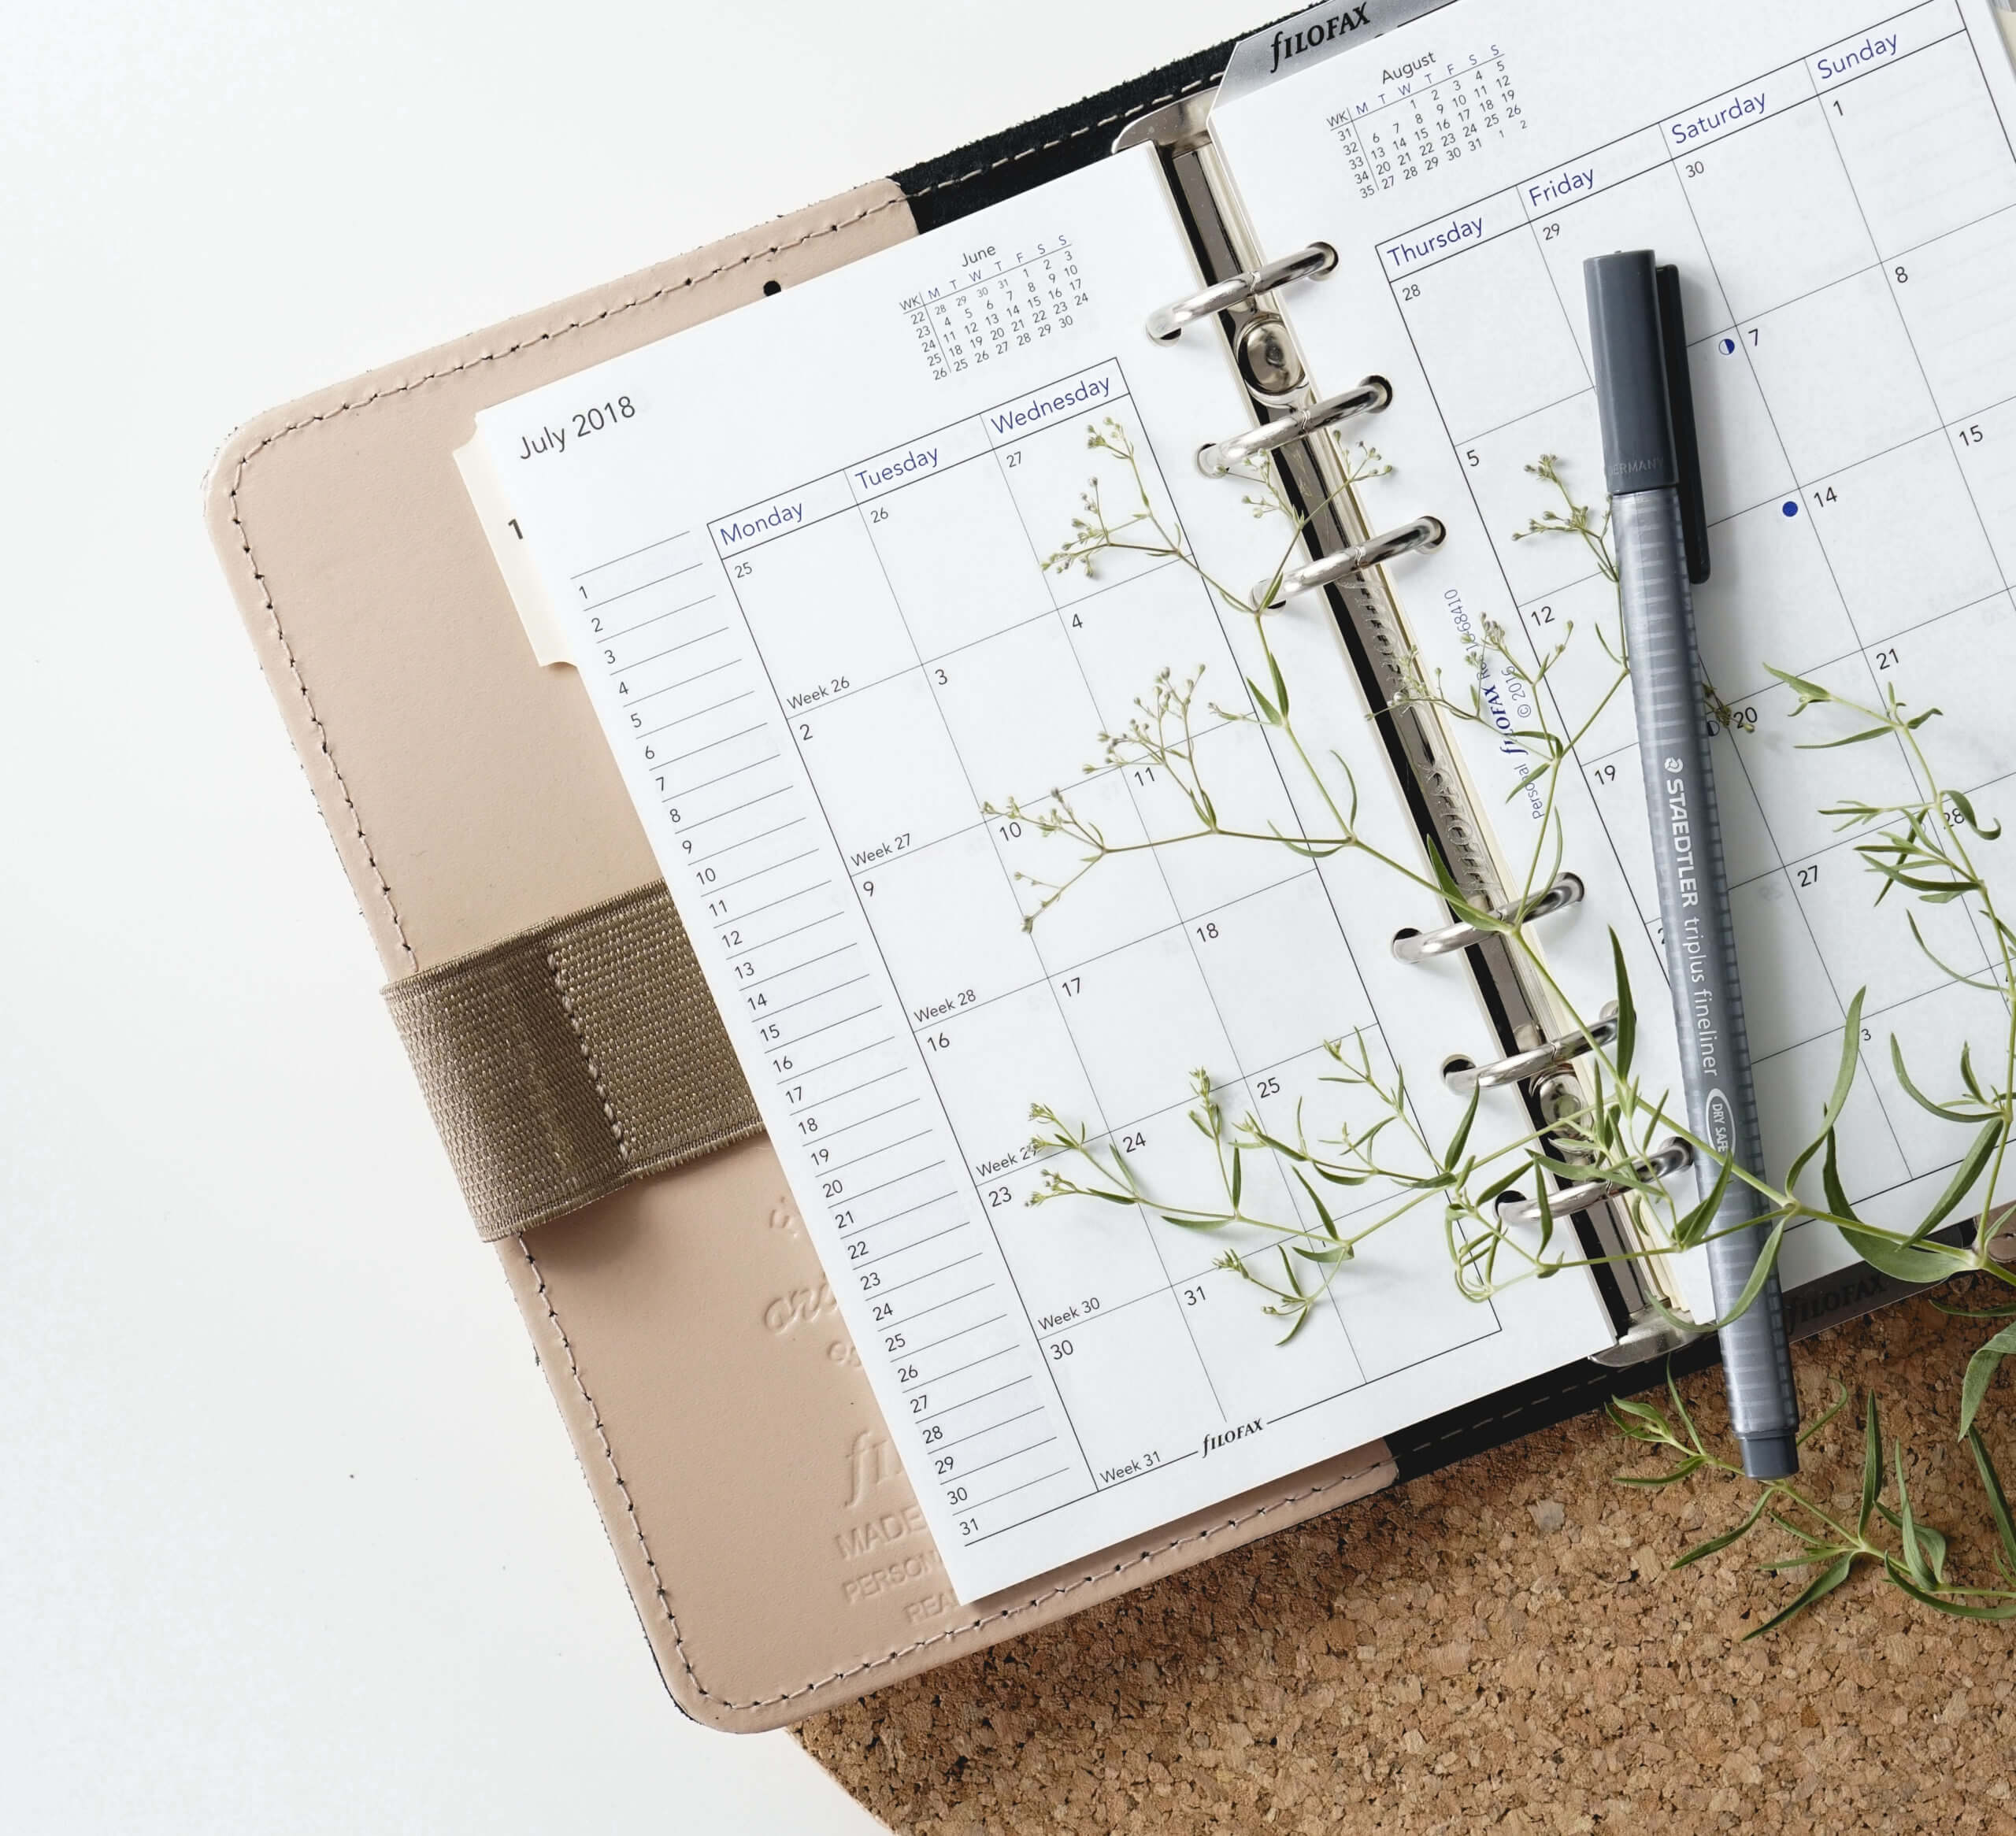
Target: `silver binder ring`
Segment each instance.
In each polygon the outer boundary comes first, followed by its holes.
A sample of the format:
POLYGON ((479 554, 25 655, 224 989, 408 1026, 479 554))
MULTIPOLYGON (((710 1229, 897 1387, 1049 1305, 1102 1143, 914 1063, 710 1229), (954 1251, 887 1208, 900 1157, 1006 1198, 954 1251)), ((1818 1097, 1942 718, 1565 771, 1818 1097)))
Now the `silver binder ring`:
POLYGON ((1327 274, 1337 263, 1336 250, 1326 242, 1315 242, 1292 254, 1250 271, 1245 271, 1212 287, 1156 309, 1145 322, 1148 335, 1158 342, 1169 342, 1179 338, 1188 325, 1241 305, 1292 279, 1327 274))
MULTIPOLYGON (((1613 1182, 1592 1179, 1560 1189, 1549 1194, 1547 1210, 1555 1219, 1588 1210, 1611 1199, 1627 1195, 1633 1189, 1613 1182)), ((1677 1138, 1670 1138, 1645 1160, 1636 1163, 1634 1170, 1640 1179, 1650 1183, 1662 1181, 1693 1164, 1692 1147, 1677 1138)), ((1515 1227, 1539 1227, 1544 1221, 1538 1201, 1501 1204, 1498 1214, 1500 1223, 1515 1227)))
POLYGON ((1446 527, 1439 518, 1428 515, 1399 527, 1376 535, 1363 542, 1286 571, 1277 580, 1258 582, 1252 590, 1254 602, 1266 609, 1274 609, 1295 596, 1369 571, 1403 554, 1434 550, 1447 538, 1446 527))
MULTIPOLYGON (((1404 962, 1417 964, 1481 943, 1495 934, 1469 922, 1458 922, 1432 931, 1406 933, 1395 937, 1391 946, 1394 957, 1404 962)), ((1492 917, 1503 923, 1523 922, 1548 916, 1581 901, 1585 894, 1583 883, 1573 873, 1562 873, 1549 889, 1522 906, 1515 901, 1491 908, 1492 917)))
POLYGON ((1446 1068, 1443 1075, 1447 1086, 1458 1094, 1518 1083, 1558 1069, 1591 1050, 1608 1046, 1617 1037, 1618 1026, 1615 1003, 1610 1003, 1586 1035, 1579 1033, 1545 1042, 1539 1046, 1484 1065, 1462 1064, 1446 1068))
POLYGON ((1353 388, 1200 450, 1198 455, 1199 467, 1208 476, 1221 477, 1253 458, 1350 418, 1385 409, 1393 397, 1391 385, 1382 377, 1370 377, 1353 388))

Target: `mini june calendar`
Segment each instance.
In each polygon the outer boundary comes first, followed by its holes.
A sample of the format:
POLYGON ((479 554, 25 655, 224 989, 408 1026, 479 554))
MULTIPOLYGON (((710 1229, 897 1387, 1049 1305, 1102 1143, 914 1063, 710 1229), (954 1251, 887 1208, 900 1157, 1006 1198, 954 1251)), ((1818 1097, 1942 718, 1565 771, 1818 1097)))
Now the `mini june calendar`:
POLYGON ((988 240, 960 251, 960 269, 904 297, 901 307, 933 380, 943 380, 969 369, 1031 348, 1072 328, 1078 313, 1090 304, 1089 282, 1079 250, 1066 235, 1054 233, 1021 245, 999 245, 988 240))
MULTIPOLYGON (((1770 664, 1875 702, 1892 684, 1914 706, 1944 710, 1926 737, 1983 809, 2005 807, 2016 749, 2005 701, 2016 658, 2016 346, 2002 326, 2016 283, 2016 163, 2005 121, 2010 74, 1987 9, 1930 3, 1861 17, 1818 4, 1683 16, 1466 6, 1466 30, 1490 32, 1518 73, 1525 130, 1373 198, 1358 179, 1309 186, 1354 78, 1347 57, 1216 118, 1215 127, 1264 240, 1285 246, 1323 234, 1340 247, 1339 274, 1295 302, 1295 324, 1327 387, 1380 371, 1414 412, 1389 414, 1377 437, 1395 471, 1370 488, 1396 509, 1431 502, 1450 524, 1449 543, 1410 572, 1405 595, 1423 654, 1509 708, 1525 683, 1477 657, 1477 633, 1494 620, 1539 654, 1576 631, 1545 689, 1581 769, 1557 805, 1588 901, 1547 941, 1584 988, 1608 982, 1608 924, 1625 931, 1640 989, 1661 976, 1648 831, 1629 694, 1600 701, 1615 672, 1595 636, 1614 621, 1614 595, 1581 544, 1525 537, 1530 519, 1563 502, 1527 468, 1551 454, 1581 501, 1601 509, 1604 491, 1581 269, 1588 255, 1647 246, 1681 271, 1706 477, 1714 577, 1695 594, 1704 676, 1724 708, 1715 767, 1768 1161, 1783 1167, 1810 1133, 1838 1064, 1847 1002, 1863 986, 1863 1068, 1841 1127, 1843 1183, 1866 1218, 1914 1219, 1949 1176, 1965 1138, 1903 1095, 1888 1044, 1942 1075, 1956 1053, 1973 998, 1926 961, 1899 900, 1879 907, 1840 823, 1821 813, 1842 788, 1881 805, 1910 784, 1902 751, 1814 752, 1770 664)), ((1999 956, 1961 905, 1910 912, 1945 962, 1978 976, 1999 956)), ((1462 734, 1474 772, 1531 825, 1540 800, 1519 795, 1518 750, 1462 734)), ((1851 1258, 1811 1224, 1787 1245, 1788 1283, 1851 1258)), ((1380 43, 1388 66, 1435 33, 1430 20, 1380 43)))
MULTIPOLYGON (((1068 787, 1075 809, 1115 840, 1175 837, 1195 825, 1180 787, 1152 769, 1102 766, 1101 735, 1123 728, 1163 672, 1198 682, 1197 746, 1220 798, 1285 835, 1324 823, 1253 713, 1254 639, 1190 568, 1166 557, 1110 556, 1090 575, 1047 567, 1094 489, 1124 505, 1135 474, 1092 435, 1126 442, 1150 500, 1236 578, 1278 565, 1290 531, 1255 520, 1238 485, 1202 476, 1193 455, 1243 413, 1230 367, 1203 340, 1162 349, 1142 335, 1147 313, 1196 281, 1148 154, 1120 157, 901 250, 491 412, 480 428, 573 649, 955 1586, 969 1599, 1096 1550, 1610 1342, 1609 1321, 1586 1279, 1528 1285, 1482 1304, 1458 1293, 1439 1217, 1378 1234, 1292 1342, 1220 1257, 1268 1252, 1257 1232, 1188 1233, 1146 1209, 1078 1197, 1031 1204, 1058 1157, 1035 1145, 1038 1102, 1168 1192, 1217 1190, 1214 1153, 1190 1117, 1200 1094, 1292 1136, 1305 1104, 1334 1127, 1337 1042, 1406 1083, 1424 1127, 1446 1135, 1464 1112, 1436 1074, 1444 1053, 1492 1050, 1473 998, 1395 961, 1393 931, 1436 916, 1360 864, 1228 840, 1118 857, 1036 916, 1080 863, 1077 845, 1002 812, 1068 787), (758 348, 768 409, 752 419, 740 365, 758 348)), ((1380 791, 1369 831, 1421 859, 1325 613, 1315 602, 1275 637, 1314 703, 1308 731, 1380 791)), ((1251 1201, 1320 1228, 1309 1196, 1269 1153, 1242 1163, 1251 1201)), ((1336 1194, 1338 1217, 1379 1201, 1377 1188, 1336 1194)))

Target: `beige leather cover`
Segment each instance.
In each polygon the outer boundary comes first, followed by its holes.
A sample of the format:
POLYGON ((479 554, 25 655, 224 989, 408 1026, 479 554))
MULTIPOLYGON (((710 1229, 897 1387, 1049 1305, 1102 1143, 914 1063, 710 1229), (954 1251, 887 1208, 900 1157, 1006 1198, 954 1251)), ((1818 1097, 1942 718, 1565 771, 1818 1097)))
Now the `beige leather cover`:
MULTIPOLYGON (((407 976, 656 879, 653 859, 573 672, 537 667, 451 460, 480 409, 846 261, 914 234, 910 209, 893 183, 882 183, 269 414, 233 437, 209 481, 211 529, 254 641, 390 975, 407 976)), ((699 1719, 738 1731, 778 1726, 1044 1622, 1392 1482, 1384 1447, 1367 1448, 975 1607, 954 1599, 767 1140, 730 1147, 497 1245, 664 1677, 679 1705, 699 1719)))

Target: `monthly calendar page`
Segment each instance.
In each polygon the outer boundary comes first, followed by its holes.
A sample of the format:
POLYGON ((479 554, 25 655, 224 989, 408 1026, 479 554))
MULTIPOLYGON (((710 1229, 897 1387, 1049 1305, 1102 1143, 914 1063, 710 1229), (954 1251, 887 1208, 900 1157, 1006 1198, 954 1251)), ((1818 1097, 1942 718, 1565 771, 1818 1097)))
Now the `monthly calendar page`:
MULTIPOLYGON (((1336 274, 1295 293, 1291 315, 1327 387, 1376 371, 1396 388, 1377 437, 1395 470, 1369 488, 1388 515, 1441 514, 1451 533, 1442 551, 1406 564, 1399 587, 1424 656, 1511 727, 1527 685, 1477 652, 1488 620, 1536 654, 1576 631, 1544 690, 1559 731, 1579 729, 1616 675, 1595 635, 1617 630, 1614 592, 1581 541, 1520 533, 1564 499, 1528 468, 1551 454, 1573 495, 1601 512, 1604 490, 1581 267, 1590 254, 1647 246, 1681 270, 1705 470, 1714 577, 1695 593, 1703 672, 1723 705, 1714 762, 1769 1163, 1781 1173, 1811 1132, 1835 1076, 1848 1002, 1864 986, 1862 1071, 1840 1130, 1843 1180, 1865 1217, 1908 1228, 1950 1177, 1967 1136, 1910 1101, 1891 1071, 1892 1035, 1930 1087, 1947 1087, 1963 1038, 2000 1038, 1995 998, 1953 985, 1912 940, 1907 912, 1952 968, 1978 976, 1999 957, 1964 906, 1884 902, 1827 805, 1845 794, 1880 805, 1911 793, 1901 749, 1798 750, 1849 730, 1818 712, 1792 724, 1792 696, 1766 663, 1873 704, 1892 685, 1914 708, 1944 710, 1924 734, 1950 785, 2007 816, 2016 742, 2007 708, 2016 649, 2016 345, 2003 325, 2016 282, 2016 179, 2009 65, 1986 4, 1851 11, 1833 0, 1655 9, 1558 0, 1544 9, 1469 0, 1219 114, 1214 123, 1264 246, 1274 251, 1325 237, 1340 251, 1336 274), (1502 71, 1505 101, 1484 120, 1478 72, 1502 71), (1371 133, 1388 151, 1367 171, 1371 133)), ((1610 981, 1606 926, 1624 935, 1642 1009, 1663 975, 1644 793, 1627 692, 1594 717, 1561 795, 1570 865, 1589 885, 1586 905, 1545 927, 1548 950, 1592 1011, 1610 981)), ((1510 857, 1526 858, 1544 800, 1520 787, 1532 761, 1497 731, 1459 730, 1510 857)), ((1787 1247, 1788 1283, 1851 1260, 1833 1232, 1807 1226, 1787 1247)), ((2007 846, 1981 850, 1990 870, 2007 868, 2007 846)))
MULTIPOLYGON (((1199 283, 1151 154, 1126 155, 484 414, 479 431, 552 600, 566 606, 576 655, 955 1587, 968 1600, 1073 1560, 1610 1342, 1608 1320, 1581 1275, 1465 1300, 1432 1208, 1370 1238, 1293 1342, 1219 1256, 1266 1249, 1257 1231, 1187 1232, 1143 1208, 1081 1198, 1030 1204, 1056 1157, 1033 1146, 1032 1103, 1128 1157, 1151 1192, 1206 1203, 1222 1194, 1214 1153, 1188 1118, 1199 1071, 1228 1115, 1334 1134, 1341 1103, 1325 1042, 1361 1040, 1375 1065, 1403 1071, 1421 1126, 1441 1137, 1462 1114, 1436 1075, 1444 1054, 1492 1050, 1470 991, 1392 959, 1394 930, 1434 915, 1346 857, 1318 863, 1270 841, 1187 842, 1106 861, 1028 927, 1041 894, 1080 864, 1083 847, 984 807, 1040 806, 1057 787, 1114 842, 1179 835, 1195 824, 1181 794, 1151 768, 1087 770, 1162 671, 1202 678, 1197 749, 1222 806, 1292 835, 1324 820, 1251 716, 1254 639, 1180 560, 1114 555, 1087 575, 1045 569, 1094 485, 1119 509, 1133 485, 1096 428, 1131 444, 1158 513, 1234 581, 1276 567, 1290 532, 1197 468, 1198 448, 1245 424, 1240 391, 1215 338, 1159 347, 1143 334, 1147 313, 1199 283)), ((1334 634, 1317 605, 1277 627, 1317 743, 1351 761, 1370 837, 1419 857, 1334 634)), ((1297 1220, 1308 1202, 1269 1154, 1246 1155, 1247 1206, 1297 1220)))

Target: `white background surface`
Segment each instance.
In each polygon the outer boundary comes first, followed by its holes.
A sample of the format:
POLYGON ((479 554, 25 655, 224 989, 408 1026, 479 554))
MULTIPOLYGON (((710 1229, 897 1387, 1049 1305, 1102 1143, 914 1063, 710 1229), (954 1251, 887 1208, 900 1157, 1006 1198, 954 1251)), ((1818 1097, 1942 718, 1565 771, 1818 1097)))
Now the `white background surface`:
POLYGON ((132 3, 11 10, 0 76, 0 321, 6 326, 0 507, 9 533, 0 668, 0 1220, 11 1278, 0 1343, 0 1771, 10 1830, 862 1832, 876 1828, 782 1734, 737 1740, 685 1723, 665 1695, 495 1259, 472 1233, 376 992, 380 974, 200 525, 200 479, 231 427, 268 405, 888 172, 1261 22, 1267 0, 770 6, 176 6, 132 3))

